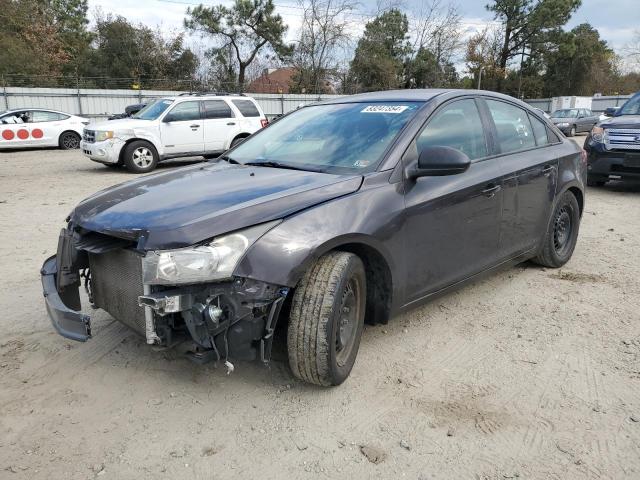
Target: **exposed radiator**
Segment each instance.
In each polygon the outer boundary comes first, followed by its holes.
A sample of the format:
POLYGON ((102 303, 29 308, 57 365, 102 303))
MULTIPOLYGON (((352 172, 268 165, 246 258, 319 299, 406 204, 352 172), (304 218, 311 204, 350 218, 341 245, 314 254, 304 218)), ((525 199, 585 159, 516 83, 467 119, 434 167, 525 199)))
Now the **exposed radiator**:
POLYGON ((105 310, 117 320, 133 329, 141 335, 145 335, 145 320, 144 309, 138 305, 138 297, 143 294, 142 271, 141 257, 134 252, 126 249, 118 249, 99 254, 89 253, 89 259, 93 299, 96 306, 105 310))

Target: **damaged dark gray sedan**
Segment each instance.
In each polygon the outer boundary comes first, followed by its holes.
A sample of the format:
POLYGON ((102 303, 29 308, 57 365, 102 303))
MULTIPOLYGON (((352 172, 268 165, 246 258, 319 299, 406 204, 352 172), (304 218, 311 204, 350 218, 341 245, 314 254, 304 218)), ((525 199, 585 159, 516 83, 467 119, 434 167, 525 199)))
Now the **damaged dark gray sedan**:
POLYGON ((91 319, 81 311, 79 288, 85 287, 90 302, 145 337, 149 345, 180 346, 196 361, 222 361, 230 368, 235 360, 269 360, 276 324, 286 328, 289 363, 295 376, 318 385, 338 385, 348 377, 356 358, 364 323, 386 323, 393 315, 498 268, 531 259, 550 268, 567 263, 575 248, 584 201, 585 153, 536 111, 516 99, 490 92, 423 90, 406 90, 345 97, 299 109, 248 138, 216 161, 163 172, 106 189, 83 201, 73 210, 60 234, 57 255, 46 260, 41 272, 47 309, 56 330, 67 338, 86 342, 91 336, 91 319))

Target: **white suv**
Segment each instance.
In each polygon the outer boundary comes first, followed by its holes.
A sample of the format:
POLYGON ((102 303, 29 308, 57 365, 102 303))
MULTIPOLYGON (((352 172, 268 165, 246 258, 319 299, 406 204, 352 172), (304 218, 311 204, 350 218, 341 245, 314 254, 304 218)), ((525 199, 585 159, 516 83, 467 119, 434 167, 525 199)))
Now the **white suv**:
POLYGON ((125 165, 132 172, 143 173, 153 170, 159 161, 176 157, 195 156, 214 157, 225 151, 264 126, 268 123, 263 111, 253 98, 240 95, 199 94, 183 94, 178 96, 162 98, 151 103, 130 118, 103 122, 84 129, 80 148, 91 160, 111 166, 125 165))

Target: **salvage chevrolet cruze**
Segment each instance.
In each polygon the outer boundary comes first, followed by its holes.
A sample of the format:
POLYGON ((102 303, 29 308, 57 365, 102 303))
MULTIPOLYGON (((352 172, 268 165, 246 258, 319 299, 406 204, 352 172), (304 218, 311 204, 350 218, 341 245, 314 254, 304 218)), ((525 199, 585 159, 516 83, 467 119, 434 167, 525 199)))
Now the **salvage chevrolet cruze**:
POLYGON ((574 253, 584 201, 586 154, 535 110, 510 97, 489 92, 438 90, 406 90, 351 96, 301 108, 260 131, 213 162, 160 173, 107 189, 83 201, 72 211, 59 238, 57 254, 45 261, 41 273, 47 310, 58 333, 83 342, 91 337, 91 319, 81 311, 79 288, 84 285, 89 301, 145 337, 150 345, 181 346, 194 361, 222 361, 231 369, 235 360, 269 360, 277 324, 286 327, 289 362, 295 377, 326 387, 345 381, 355 362, 364 323, 385 323, 395 314, 498 268, 529 259, 549 267, 562 267, 574 253))

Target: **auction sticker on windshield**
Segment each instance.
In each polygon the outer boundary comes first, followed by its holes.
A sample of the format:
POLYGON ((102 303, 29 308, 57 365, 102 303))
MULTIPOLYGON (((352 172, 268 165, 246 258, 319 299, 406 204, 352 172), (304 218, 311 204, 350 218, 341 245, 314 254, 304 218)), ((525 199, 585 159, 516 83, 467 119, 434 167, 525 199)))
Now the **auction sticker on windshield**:
POLYGON ((403 112, 409 107, 405 105, 370 105, 363 109, 360 113, 389 113, 398 114, 403 112))

